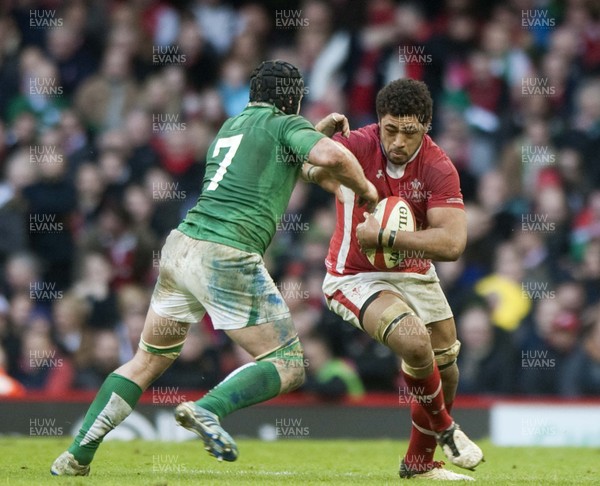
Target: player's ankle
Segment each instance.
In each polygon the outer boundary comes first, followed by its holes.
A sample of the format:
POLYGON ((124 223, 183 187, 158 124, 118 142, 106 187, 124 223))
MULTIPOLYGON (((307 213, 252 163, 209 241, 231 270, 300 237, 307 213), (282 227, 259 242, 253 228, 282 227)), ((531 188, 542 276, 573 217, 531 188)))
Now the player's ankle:
POLYGON ((87 450, 81 447, 74 443, 66 450, 71 453, 79 465, 83 466, 88 465, 92 462, 94 455, 95 451, 87 450))
POLYGON ((418 468, 433 464, 433 455, 427 454, 407 454, 403 458, 405 465, 412 470, 418 468))

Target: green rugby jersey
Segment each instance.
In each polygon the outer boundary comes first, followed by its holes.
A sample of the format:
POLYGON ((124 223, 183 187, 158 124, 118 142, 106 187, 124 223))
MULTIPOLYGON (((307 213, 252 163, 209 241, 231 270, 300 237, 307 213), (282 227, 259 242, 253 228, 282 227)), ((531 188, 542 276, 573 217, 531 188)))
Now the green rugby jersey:
POLYGON ((263 255, 274 235, 277 222, 285 212, 293 189, 301 170, 302 164, 317 141, 324 137, 303 116, 287 115, 272 105, 255 106, 247 106, 241 114, 226 121, 209 148, 202 192, 196 204, 187 214, 178 229, 192 238, 220 243, 245 251, 263 255))

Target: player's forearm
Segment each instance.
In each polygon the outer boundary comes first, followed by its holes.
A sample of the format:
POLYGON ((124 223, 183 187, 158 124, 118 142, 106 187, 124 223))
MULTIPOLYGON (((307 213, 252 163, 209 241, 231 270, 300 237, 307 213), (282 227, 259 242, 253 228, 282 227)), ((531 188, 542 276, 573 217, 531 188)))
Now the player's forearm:
POLYGON ((345 166, 339 167, 326 171, 343 185, 349 188, 356 194, 360 196, 367 193, 368 189, 367 181, 364 176, 362 170, 359 171, 350 166, 345 166))
POLYGON ((329 176, 350 189, 360 196, 366 194, 370 189, 369 183, 365 177, 363 170, 355 156, 347 149, 342 145, 329 139, 322 139, 314 146, 309 155, 309 163, 303 167, 307 167, 306 172, 303 168, 303 177, 312 182, 319 183, 318 180, 329 176), (325 170, 319 171, 308 166, 313 165, 325 170))
MULTIPOLYGON (((410 257, 415 258, 426 258, 438 261, 454 261, 458 259, 463 252, 466 244, 466 237, 463 237, 462 232, 458 231, 455 234, 447 229, 437 228, 432 228, 424 230, 413 232, 398 231, 394 239, 392 249, 408 252, 410 257)), ((384 245, 389 239, 389 233, 385 231, 381 238, 384 245)))
POLYGON ((363 170, 355 156, 346 148, 338 144, 340 152, 335 163, 325 169, 342 184, 350 189, 358 195, 364 195, 369 189, 368 183, 363 170))
POLYGON ((306 162, 305 162, 302 167, 300 178, 305 182, 316 182, 314 179, 314 171, 317 167, 313 165, 306 162))
POLYGON ((321 185, 323 181, 331 177, 331 175, 325 168, 305 163, 306 170, 303 166, 302 179, 306 182, 314 183, 320 185, 321 185))
POLYGON ((301 173, 301 179, 306 182, 313 183, 322 186, 324 185, 324 182, 333 178, 331 174, 327 169, 305 162, 303 165, 301 173))

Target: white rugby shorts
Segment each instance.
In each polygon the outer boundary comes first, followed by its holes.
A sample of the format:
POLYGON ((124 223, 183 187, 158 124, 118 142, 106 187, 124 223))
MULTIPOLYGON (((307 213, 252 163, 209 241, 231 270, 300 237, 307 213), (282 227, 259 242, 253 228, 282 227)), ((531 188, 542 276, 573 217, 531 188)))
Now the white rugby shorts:
POLYGON ((452 311, 442 290, 434 267, 432 264, 427 273, 423 274, 402 272, 368 272, 345 276, 335 276, 327 273, 322 286, 329 309, 357 328, 362 329, 360 322, 361 311, 366 302, 375 294, 381 291, 390 291, 400 295, 403 300, 426 325, 431 323, 447 319, 453 316, 452 311))
POLYGON ((159 274, 151 300, 151 307, 161 317, 187 323, 199 322, 208 311, 215 329, 230 330, 271 322, 290 317, 290 312, 288 307, 268 272, 260 255, 243 251, 232 247, 189 237, 178 230, 172 230, 161 251, 159 274))

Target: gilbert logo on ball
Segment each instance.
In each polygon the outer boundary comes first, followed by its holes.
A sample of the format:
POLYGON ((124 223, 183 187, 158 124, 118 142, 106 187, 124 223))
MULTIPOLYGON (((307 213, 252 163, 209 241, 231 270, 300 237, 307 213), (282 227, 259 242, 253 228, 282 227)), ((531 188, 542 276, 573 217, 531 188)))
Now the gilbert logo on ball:
MULTIPOLYGON (((416 225, 415 219, 411 209, 406 200, 400 197, 391 196, 379 202, 373 214, 383 229, 401 231, 415 231, 416 225)), ((367 250, 365 253, 368 259, 373 266, 379 269, 385 270, 394 268, 400 265, 402 261, 401 252, 387 247, 367 250)))

